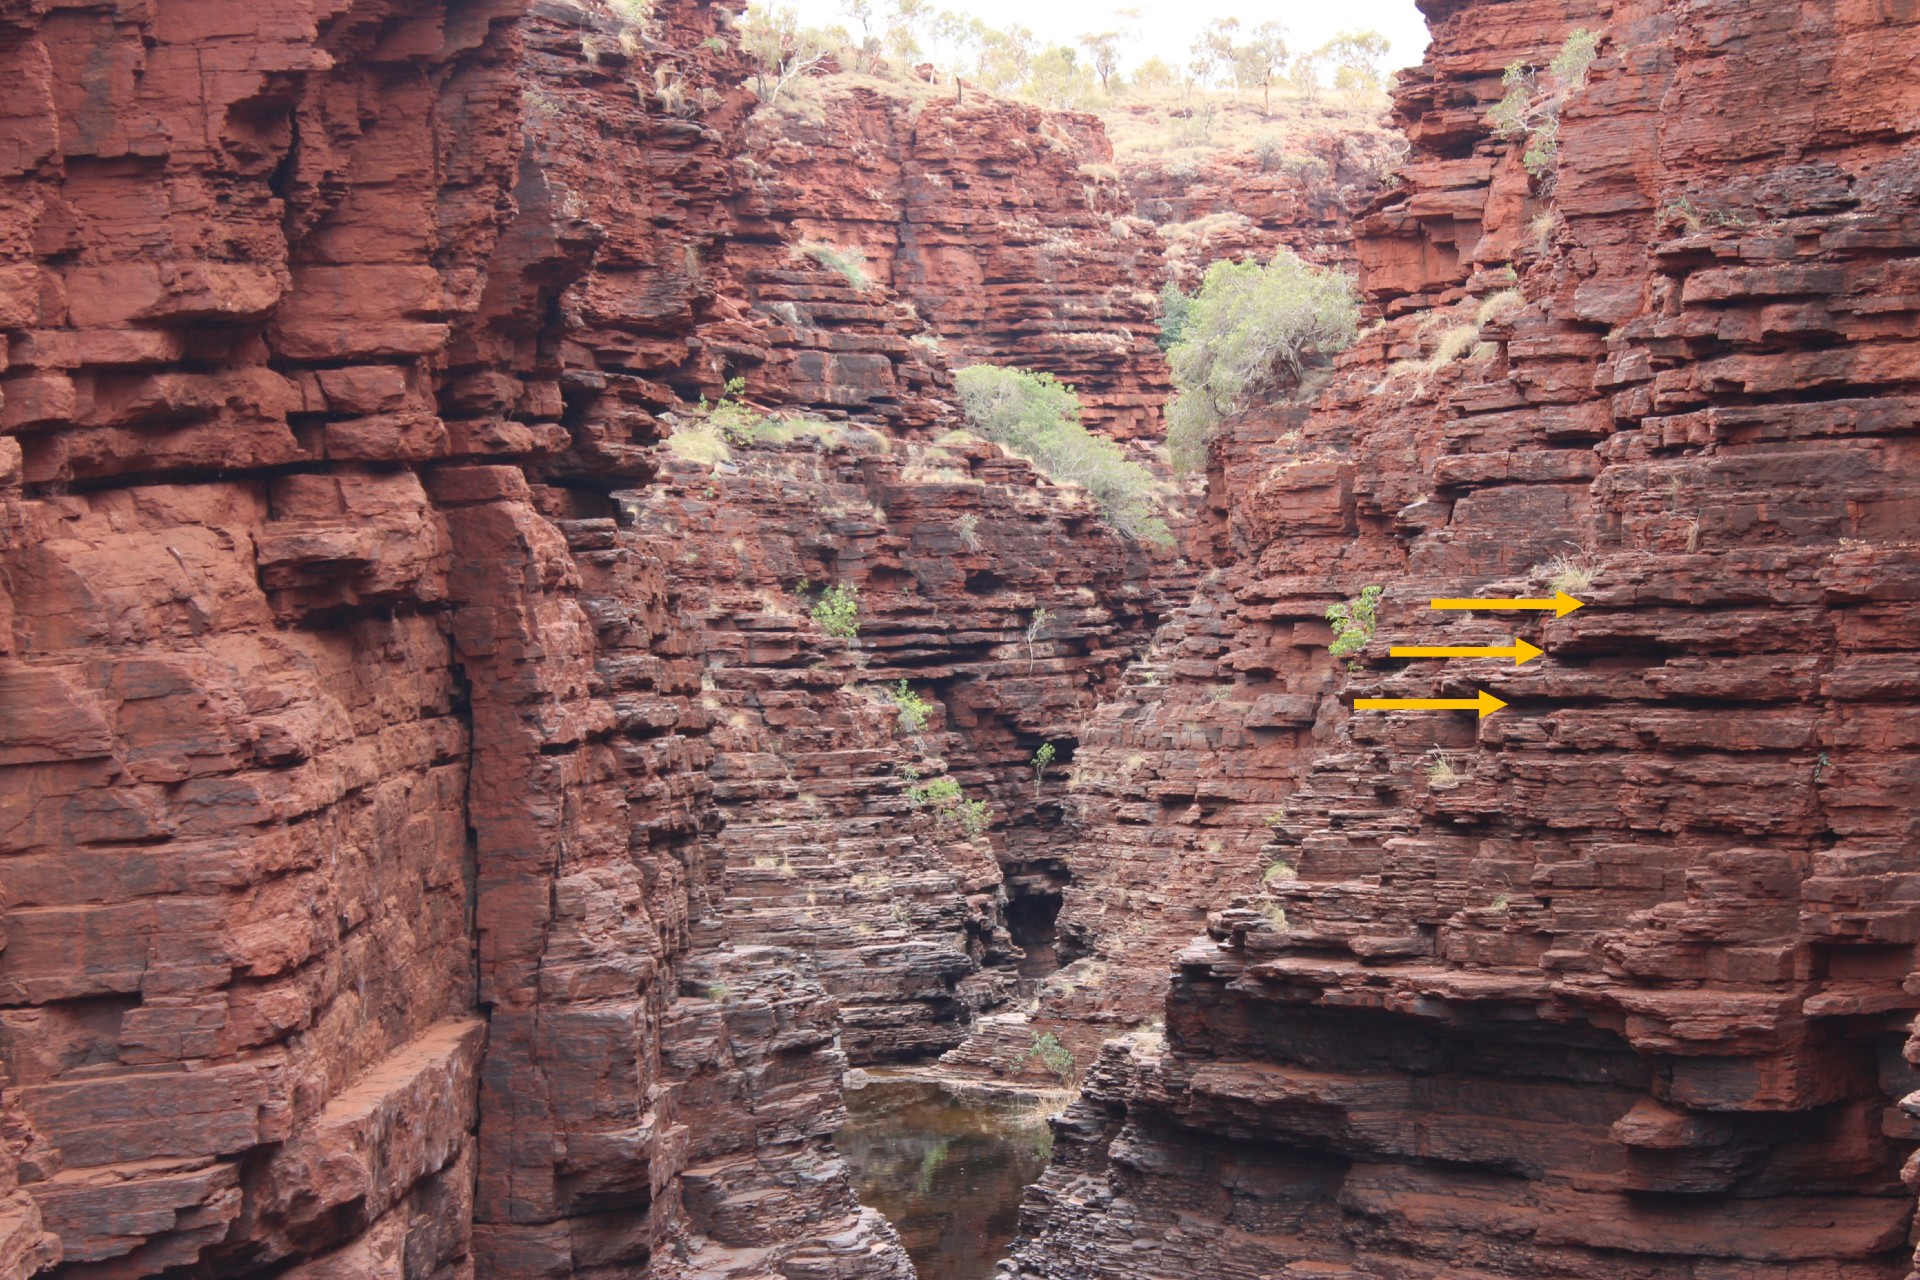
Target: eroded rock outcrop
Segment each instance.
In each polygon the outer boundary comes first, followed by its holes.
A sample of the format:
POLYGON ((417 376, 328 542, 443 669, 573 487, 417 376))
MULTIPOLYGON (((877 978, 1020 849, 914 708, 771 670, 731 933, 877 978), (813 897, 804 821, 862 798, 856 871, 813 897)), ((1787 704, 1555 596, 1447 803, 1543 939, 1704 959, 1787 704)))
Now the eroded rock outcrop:
POLYGON ((0 1275, 25 1275, 63 1256, 62 1275, 484 1276, 903 1277, 911 1271, 889 1227, 857 1203, 830 1141, 846 1057, 930 1052, 1012 984, 1001 867, 1041 857, 1050 810, 1025 798, 1021 761, 1043 737, 1064 743, 1158 613, 1138 552, 1101 529, 1090 506, 987 445, 930 443, 952 420, 947 368, 903 302, 795 255, 755 202, 740 154, 752 105, 726 7, 661 3, 646 26, 559 0, 227 4, 0 8, 6 111, 0 247, 0 839, 7 925, 0 965, 0 1275), (870 695, 843 693, 856 653, 797 614, 768 628, 740 606, 816 562, 868 591, 866 667, 938 692, 939 736, 906 746, 870 695), (745 374, 759 403, 830 416, 857 449, 767 448, 731 471, 688 469, 660 447, 689 402, 745 374), (908 813, 896 762, 959 774, 1004 815, 995 853, 908 813), (787 823, 774 871, 822 846, 842 855, 840 914, 765 892, 755 821, 787 823), (799 717, 816 730, 802 763, 822 805, 750 781, 799 717), (892 938, 825 940, 795 921, 831 923, 870 907, 892 938), (957 512, 993 525, 956 561, 957 512), (729 575, 717 561, 744 536, 756 549, 729 575), (923 886, 859 893, 862 875, 923 886))
POLYGON ((1193 918, 1176 884, 1238 882, 1177 961, 1164 1026, 1107 1049, 1061 1128, 1055 1164, 1028 1203, 1017 1268, 1029 1276, 1905 1276, 1914 1194, 1899 1181, 1915 1138, 1906 1044, 1914 963, 1915 720, 1914 358, 1919 160, 1909 81, 1893 65, 1917 36, 1910 17, 1879 10, 1762 11, 1729 0, 1711 5, 1427 3, 1435 46, 1397 93, 1412 152, 1406 188, 1380 197, 1356 243, 1370 300, 1385 314, 1325 385, 1242 418, 1215 445, 1211 497, 1220 570, 1157 642, 1157 666, 1082 739, 1082 861, 1063 916, 1113 976, 1093 1011, 1059 999, 1035 1019, 1086 1048, 1093 1018, 1146 1023, 1141 980, 1193 918), (1485 123, 1507 62, 1547 63, 1576 25, 1605 34, 1589 80, 1560 112, 1557 174, 1542 183, 1485 123), (1503 643, 1518 633, 1549 651, 1529 667, 1392 661, 1385 642, 1503 643), (1550 595, 1557 581, 1589 606, 1558 622, 1429 612, 1428 597, 1550 595), (1384 585, 1379 632, 1351 672, 1328 659, 1325 607, 1384 585), (1495 716, 1351 713, 1351 695, 1466 695, 1482 687, 1512 704, 1495 716))
POLYGON ((775 104, 758 114, 751 133, 752 202, 788 254, 801 240, 862 251, 871 276, 914 307, 954 368, 978 361, 1049 371, 1079 389, 1089 425, 1114 438, 1153 440, 1160 434, 1159 408, 1169 392, 1165 367, 1154 341, 1162 243, 1147 222, 1134 216, 1097 120, 933 85, 894 85, 833 76, 820 82, 819 101, 806 108, 775 104))
POLYGON ((1181 289, 1192 290, 1208 265, 1217 260, 1269 259, 1282 248, 1312 262, 1351 270, 1355 268, 1354 219, 1378 194, 1404 158, 1405 144, 1396 132, 1385 127, 1308 132, 1285 148, 1275 139, 1256 151, 1223 151, 1195 160, 1131 156, 1118 167, 1137 214, 1156 225, 1165 244, 1168 275, 1181 289))
MULTIPOLYGON (((625 83, 629 201, 653 203, 656 223, 597 221, 572 206, 541 150, 565 92, 530 79, 529 56, 636 39, 608 15, 565 5, 421 3, 337 6, 193 5, 4 12, 9 114, 4 493, 5 1035, 8 1094, 8 1275, 62 1253, 69 1276, 150 1275, 174 1267, 306 1277, 612 1275, 653 1264, 687 1273, 905 1275, 904 1254, 853 1194, 828 1145, 840 1066, 833 1002, 792 953, 693 954, 692 922, 719 910, 698 664, 664 607, 662 566, 619 529, 609 491, 652 474, 648 373, 693 369, 689 340, 717 304, 679 270, 683 248, 714 240, 730 173, 722 134, 649 109, 625 83), (662 220, 677 240, 635 243, 662 220)), ((629 59, 684 68, 723 12, 684 5, 629 50, 629 59)))

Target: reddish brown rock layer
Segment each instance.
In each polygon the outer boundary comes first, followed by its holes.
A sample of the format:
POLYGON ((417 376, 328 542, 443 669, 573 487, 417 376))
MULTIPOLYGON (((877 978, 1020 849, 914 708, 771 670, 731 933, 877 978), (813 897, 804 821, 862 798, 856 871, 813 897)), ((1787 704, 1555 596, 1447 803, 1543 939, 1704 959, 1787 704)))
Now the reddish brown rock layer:
POLYGON ((1055 889, 1050 802, 1029 796, 1023 762, 1041 739, 1063 748, 1156 609, 1139 554, 1099 527, 1086 503, 983 445, 887 452, 886 438, 948 426, 947 369, 885 289, 859 290, 772 238, 735 159, 751 104, 723 8, 664 3, 644 30, 575 3, 370 0, 330 8, 175 3, 118 10, 0 8, 6 116, 0 255, 0 849, 7 921, 0 961, 0 1276, 24 1275, 63 1253, 63 1275, 267 1274, 295 1277, 902 1277, 910 1269, 888 1226, 856 1203, 830 1137, 847 1049, 869 1058, 930 1052, 1013 985, 1000 862, 1038 889, 1055 889), (865 449, 763 451, 730 474, 660 473, 668 411, 744 372, 757 400, 862 419, 865 449), (876 617, 857 656, 801 619, 748 618, 745 599, 788 589, 793 564, 861 584, 876 617), (957 840, 905 812, 896 758, 951 771, 1002 815, 992 843, 957 840), (856 670, 931 690, 943 719, 923 743, 902 746, 871 697, 832 692, 856 670), (797 899, 783 872, 827 849, 820 888, 844 909, 797 899), (754 773, 803 738, 804 794, 754 773), (958 558, 956 512, 990 525, 958 558), (859 914, 885 901, 874 944, 859 914))
POLYGON ((1051 925, 1064 872, 1058 838, 1063 768, 1036 783, 1029 762, 1043 742, 1070 761, 1081 725, 1160 612, 1145 553, 1102 527, 1090 503, 1049 486, 1027 466, 978 441, 926 447, 859 429, 827 429, 824 440, 736 449, 727 462, 673 462, 659 485, 627 496, 637 527, 675 571, 671 604, 701 633, 714 735, 716 801, 728 824, 715 841, 729 867, 727 937, 806 951, 842 1007, 842 1042, 855 1063, 923 1057, 957 1043, 974 1012, 1006 1002, 1020 973, 1049 972, 1051 925), (992 810, 992 827, 975 838, 906 793, 944 774, 992 810), (804 584, 859 590, 858 637, 831 637, 808 614, 804 584), (928 724, 915 731, 887 695, 902 682, 931 708, 928 724))
POLYGON ((1090 1015, 1144 1022, 1143 982, 1194 925, 1192 884, 1229 884, 1244 894, 1178 955, 1163 1048, 1148 1032, 1103 1056, 1028 1212, 1018 1265, 1035 1276, 1304 1275, 1897 1277, 1907 1275, 1913 1196, 1898 1180, 1917 1133, 1901 1101, 1920 1081, 1901 1053, 1915 1004, 1911 885, 1920 775, 1912 671, 1920 619, 1913 532, 1919 161, 1911 83, 1893 65, 1920 32, 1887 10, 1764 11, 1733 1, 1687 6, 1430 3, 1436 45, 1397 99, 1414 147, 1407 189, 1382 197, 1357 246, 1371 300, 1393 318, 1347 356, 1310 417, 1286 405, 1250 414, 1216 445, 1212 500, 1221 569, 1157 643, 1156 675, 1100 715, 1081 746, 1081 856, 1063 920, 1111 971, 1092 1012, 1063 996, 1035 1020, 1085 1047, 1090 1015), (1606 33, 1590 84, 1564 108, 1557 187, 1548 199, 1483 122, 1507 61, 1546 62, 1575 24, 1606 33), (1431 613, 1432 595, 1542 595, 1563 555, 1589 608, 1559 622, 1431 613), (1324 608, 1371 582, 1387 587, 1379 634, 1351 673, 1327 659, 1324 608), (1393 663, 1387 642, 1502 643, 1518 632, 1549 650, 1533 665, 1393 663), (1349 695, 1465 695, 1480 687, 1513 704, 1495 716, 1350 713, 1349 695), (1527 306, 1475 316, 1518 267, 1527 306), (1453 327, 1473 335, 1463 360, 1428 358, 1453 327))
MULTIPOLYGON (((698 665, 664 608, 662 567, 617 525, 609 490, 650 476, 659 377, 707 378, 689 342, 725 308, 680 265, 716 237, 731 174, 723 134, 645 107, 626 80, 583 70, 589 43, 623 49, 621 24, 575 7, 417 3, 336 7, 198 5, 0 14, 10 98, 0 319, 9 340, 0 459, 0 665, 7 946, 0 959, 7 1088, 6 1275, 64 1250, 66 1276, 137 1276, 189 1265, 225 1275, 511 1277, 632 1274, 672 1241, 675 1274, 899 1276, 908 1268, 888 1229, 857 1206, 829 1146, 840 1067, 833 1004, 794 953, 696 954, 691 924, 720 909, 698 665), (577 203, 547 144, 594 99, 624 102, 623 219, 577 203)), ((715 33, 715 10, 674 7, 629 56, 742 100, 722 57, 718 82, 684 53, 715 33)))
MULTIPOLYGON (((819 81, 817 117, 775 106, 761 109, 752 130, 752 189, 743 211, 766 219, 764 236, 787 253, 802 239, 864 251, 871 278, 914 306, 954 367, 981 361, 1050 371, 1079 389, 1089 425, 1118 438, 1158 438, 1168 375, 1153 340, 1162 263, 1160 240, 1131 212, 1098 120, 970 94, 956 102, 952 90, 919 92, 835 77, 819 81)), ((742 230, 751 234, 757 224, 743 217, 742 230)))
POLYGON ((1383 129, 1376 132, 1337 132, 1309 135, 1284 151, 1275 143, 1263 152, 1216 152, 1200 160, 1132 158, 1122 168, 1122 177, 1137 214, 1157 225, 1165 244, 1169 277, 1183 289, 1192 290, 1211 261, 1253 258, 1264 262, 1282 247, 1309 261, 1351 270, 1356 267, 1353 218, 1379 194, 1404 155, 1404 143, 1395 133, 1383 129))

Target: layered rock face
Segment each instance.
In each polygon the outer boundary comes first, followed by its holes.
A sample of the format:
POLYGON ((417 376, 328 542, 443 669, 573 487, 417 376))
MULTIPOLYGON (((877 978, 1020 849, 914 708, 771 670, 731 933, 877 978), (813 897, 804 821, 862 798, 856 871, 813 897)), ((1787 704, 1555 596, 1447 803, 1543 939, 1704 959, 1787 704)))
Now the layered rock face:
POLYGON ((1397 95, 1413 150, 1405 189, 1384 194, 1359 229, 1365 289, 1384 316, 1324 385, 1243 417, 1216 443, 1211 481, 1218 572, 1156 643, 1155 667, 1082 738, 1077 878, 1061 920, 1108 970, 1097 997, 1059 998, 1038 1019, 1087 1051, 1104 1028, 1153 1018, 1143 981, 1199 922, 1192 883, 1224 885, 1203 936, 1178 951, 1163 1036, 1145 1029, 1100 1056, 1024 1218, 1023 1275, 1897 1277, 1909 1274, 1913 1191, 1900 1182, 1913 1142, 1914 889, 1919 562, 1913 545, 1919 151, 1910 80, 1896 69, 1918 36, 1912 15, 1881 9, 1772 10, 1724 0, 1710 5, 1426 3, 1436 44, 1397 95), (1557 173, 1529 178, 1518 141, 1488 136, 1505 64, 1546 65, 1577 25, 1604 34, 1588 83, 1560 107, 1557 173), (1351 669, 1329 659, 1325 607, 1383 585, 1379 630, 1351 669), (1391 660, 1388 643, 1504 644, 1519 634, 1548 650, 1529 666, 1391 660), (1429 611, 1430 596, 1549 596, 1558 584, 1588 603, 1571 617, 1429 611), (1351 696, 1469 696, 1482 688, 1512 704, 1496 714, 1352 712, 1351 696))
MULTIPOLYGON (((752 106, 726 8, 662 3, 647 26, 559 2, 164 4, 0 11, 6 142, 0 258, 0 845, 7 925, 0 960, 0 1276, 268 1275, 291 1277, 904 1276, 911 1270, 889 1227, 859 1205, 830 1142, 846 1060, 931 1053, 1012 989, 1020 937, 1043 937, 1057 899, 1049 801, 1030 794, 1023 762, 1043 740, 1070 756, 1077 726, 1160 613, 1140 553, 1101 528, 1090 506, 989 446, 930 444, 952 421, 947 367, 904 303, 792 253, 738 160, 752 106), (738 375, 761 402, 862 420, 832 449, 804 441, 702 469, 660 449, 675 410, 738 375), (995 834, 971 840, 905 797, 903 765, 960 780, 999 814, 995 834), (869 615, 859 646, 823 635, 792 597, 794 570, 861 586, 869 615), (867 687, 905 678, 935 703, 935 727, 915 738, 867 687), (1008 905, 1006 867, 1040 892, 1008 905)), ((1145 385, 1124 359, 1104 363, 1116 389, 1145 385)))
POLYGON ((1179 286, 1191 291, 1210 262, 1251 258, 1266 261, 1283 248, 1315 263, 1351 270, 1356 266, 1353 231, 1355 217, 1372 202, 1403 157, 1405 143, 1390 129, 1368 132, 1322 132, 1309 134, 1285 150, 1276 142, 1261 152, 1229 151, 1202 161, 1135 159, 1121 166, 1121 176, 1138 215, 1156 224, 1165 243, 1169 277, 1179 286))
POLYGON ((1064 875, 1059 827, 1063 772, 1037 779, 1028 763, 1043 742, 1070 761, 1082 724, 1161 612, 1144 553, 1101 526, 1090 503, 1043 483, 1027 465, 975 440, 944 446, 894 440, 854 427, 789 444, 737 448, 729 460, 675 462, 656 487, 629 495, 637 527, 675 568, 670 603, 703 634, 707 704, 715 720, 715 799, 728 824, 714 841, 729 863, 728 938, 806 951, 842 1007, 842 1043, 855 1063, 922 1058, 958 1043, 975 1012, 1005 1003, 1017 991, 1021 957, 1047 971, 1047 940, 1064 875), (859 591, 858 635, 834 636, 808 614, 816 590, 829 586, 859 591), (913 797, 943 777, 992 810, 993 830, 972 832, 947 806, 913 797), (927 724, 916 728, 895 700, 902 693, 926 703, 927 724))
POLYGON ((911 89, 851 76, 825 79, 817 105, 768 109, 756 120, 752 136, 753 203, 786 254, 797 240, 862 251, 870 275, 912 304, 954 367, 981 361, 1051 372, 1079 389, 1089 425, 1119 439, 1157 438, 1169 383, 1154 337, 1162 254, 1159 236, 1132 211, 1097 119, 928 86, 911 89))
POLYGON ((684 77, 722 12, 685 6, 631 50, 621 24, 575 7, 420 3, 335 6, 191 4, 0 12, 8 90, 3 324, 9 340, 0 464, 5 853, 6 1275, 64 1257, 61 1275, 559 1276, 672 1273, 904 1275, 908 1266, 886 1227, 860 1208, 825 1139, 837 1122, 836 1007, 797 954, 762 948, 694 950, 693 923, 720 909, 698 662, 665 608, 663 567, 619 526, 610 492, 651 476, 660 376, 705 377, 692 334, 725 318, 683 260, 716 237, 730 173, 722 133, 646 107, 622 78, 581 72, 546 88, 528 73, 543 55, 581 65, 591 43, 684 77), (542 154, 571 96, 625 103, 624 200, 652 208, 654 222, 588 217, 542 154))

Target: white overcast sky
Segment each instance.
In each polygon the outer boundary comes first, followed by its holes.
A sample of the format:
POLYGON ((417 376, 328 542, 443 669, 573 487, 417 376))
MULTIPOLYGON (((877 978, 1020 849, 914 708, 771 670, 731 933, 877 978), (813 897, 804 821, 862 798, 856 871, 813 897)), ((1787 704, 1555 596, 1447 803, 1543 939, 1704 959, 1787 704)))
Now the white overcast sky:
MULTIPOLYGON (((1285 25, 1292 48, 1314 49, 1342 30, 1372 28, 1388 38, 1392 47, 1385 67, 1395 69, 1420 63, 1427 39, 1426 25, 1411 0, 1208 0, 1137 0, 1115 4, 1082 0, 935 0, 934 7, 969 13, 994 26, 1024 25, 1049 42, 1071 44, 1079 34, 1116 28, 1118 8, 1138 8, 1144 37, 1128 54, 1128 67, 1155 53, 1177 66, 1184 65, 1188 47, 1197 31, 1215 17, 1237 16, 1245 28, 1272 19, 1285 25)), ((791 4, 808 24, 852 25, 838 0, 773 0, 791 4)))

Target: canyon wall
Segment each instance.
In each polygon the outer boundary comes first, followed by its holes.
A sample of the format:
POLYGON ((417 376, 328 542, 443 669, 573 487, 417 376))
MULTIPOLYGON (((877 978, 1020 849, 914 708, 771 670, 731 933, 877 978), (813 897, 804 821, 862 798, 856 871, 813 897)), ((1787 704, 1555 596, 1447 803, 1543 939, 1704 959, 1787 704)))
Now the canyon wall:
POLYGON ((1380 193, 1404 159, 1405 143, 1396 130, 1354 122, 1350 129, 1313 129, 1283 145, 1278 134, 1255 149, 1225 150, 1196 159, 1128 156, 1117 167, 1137 215, 1156 225, 1164 242, 1168 276, 1183 289, 1193 291, 1209 263, 1220 260, 1267 259, 1283 247, 1310 262, 1355 270, 1354 220, 1380 193))
POLYGON ((1900 7, 1424 0, 1435 43, 1395 96, 1412 149, 1404 185, 1376 199, 1355 243, 1368 301, 1383 317, 1327 375, 1232 422, 1213 445, 1208 511, 1218 567, 1080 744, 1075 873, 1060 926, 1092 955, 1068 969, 1034 1018, 1091 1061, 1085 1096, 1060 1122, 1054 1163, 1026 1204, 1014 1269, 1025 1277, 1900 1277, 1910 1273, 1915 1127, 1914 967, 1920 553, 1915 550, 1920 123, 1906 60, 1920 32, 1900 7), (1511 61, 1544 68, 1576 26, 1603 34, 1589 78, 1558 110, 1558 160, 1530 176, 1520 140, 1493 136, 1487 117, 1511 61), (1350 663, 1330 659, 1326 607, 1382 585, 1378 632, 1350 663), (1518 635, 1547 650, 1535 663, 1394 660, 1388 643, 1505 644, 1518 635), (1569 616, 1430 612, 1432 596, 1541 597, 1559 588, 1587 604, 1569 616), (1352 711, 1353 696, 1472 696, 1483 689, 1510 704, 1495 714, 1352 711))
MULTIPOLYGON (((6 931, 0 957, 0 1276, 274 1275, 284 1277, 906 1276, 892 1230, 857 1202, 829 1136, 840 1120, 842 1002, 870 1013, 847 1047, 867 1056, 931 1051, 1013 982, 999 851, 1045 846, 1017 764, 1041 738, 1067 738, 1158 614, 1135 550, 1102 528, 1086 501, 979 443, 927 453, 952 418, 948 367, 886 290, 856 291, 779 240, 740 161, 753 106, 727 6, 663 3, 645 26, 560 0, 0 4, 0 227, 0 838, 6 931), (698 471, 661 446, 693 400, 745 374, 759 403, 832 416, 853 445, 819 452, 809 440, 698 471), (824 846, 851 860, 837 886, 888 938, 821 939, 770 914, 757 860, 778 821, 776 873, 824 846), (915 760, 991 796, 1005 830, 966 841, 909 805, 896 764, 915 760), (869 642, 829 641, 793 607, 789 567, 815 567, 868 590, 869 642), (839 687, 872 674, 933 689, 942 720, 925 744, 902 740, 871 694, 839 687), (786 814, 748 775, 790 745, 810 787, 786 814), (759 620, 719 611, 723 589, 779 595, 759 620), (949 513, 991 522, 956 562, 949 513), (729 576, 719 564, 743 536, 761 549, 729 576), (925 875, 924 893, 854 884, 925 875)), ((1117 389, 1154 378, 1152 361, 1106 363, 1117 389)))
POLYGON ((1153 441, 1161 431, 1159 411, 1169 392, 1165 366, 1154 343, 1163 245, 1149 222, 1134 215, 1097 120, 934 85, 840 74, 817 81, 807 96, 761 111, 751 131, 749 165, 757 207, 787 249, 800 242, 860 250, 872 277, 910 303, 955 368, 980 361, 1048 371, 1078 388, 1088 424, 1115 438, 1153 441))

